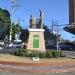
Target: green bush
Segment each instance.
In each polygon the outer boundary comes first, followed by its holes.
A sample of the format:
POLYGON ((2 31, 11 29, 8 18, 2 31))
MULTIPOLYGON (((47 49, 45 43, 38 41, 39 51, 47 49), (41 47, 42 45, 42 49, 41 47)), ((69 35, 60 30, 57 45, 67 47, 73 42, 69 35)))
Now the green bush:
POLYGON ((54 58, 59 57, 60 57, 60 51, 52 51, 52 54, 54 58))
POLYGON ((28 57, 32 57, 32 53, 28 53, 27 56, 28 57))
POLYGON ((48 58, 52 58, 53 56, 51 51, 46 51, 46 57, 48 58))
POLYGON ((16 50, 14 54, 18 56, 30 57, 34 57, 47 58, 51 58, 55 57, 53 58, 58 57, 64 57, 64 55, 65 57, 64 52, 60 51, 50 50, 48 50, 45 52, 32 51, 28 52, 28 50, 23 49, 19 49, 17 50, 16 50))
POLYGON ((19 56, 19 52, 20 54, 19 50, 16 50, 14 54, 14 55, 19 56))
POLYGON ((60 57, 65 57, 65 55, 63 51, 60 51, 60 57))
POLYGON ((19 56, 25 56, 25 52, 22 52, 22 50, 19 54, 19 56))
POLYGON ((41 58, 45 58, 46 57, 46 53, 44 52, 40 53, 39 54, 40 59, 41 58))
POLYGON ((39 57, 39 52, 35 51, 32 51, 32 53, 30 53, 30 56, 33 57, 39 57))
POLYGON ((26 56, 27 54, 27 50, 23 49, 19 49, 15 51, 14 55, 21 56, 26 56))

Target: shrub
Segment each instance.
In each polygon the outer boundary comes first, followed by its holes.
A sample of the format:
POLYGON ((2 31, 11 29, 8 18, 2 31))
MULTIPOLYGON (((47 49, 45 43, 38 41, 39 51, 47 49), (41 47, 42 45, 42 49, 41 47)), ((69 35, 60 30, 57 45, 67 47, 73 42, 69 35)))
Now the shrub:
POLYGON ((26 56, 27 54, 27 50, 23 49, 20 49, 16 50, 14 54, 18 56, 26 56))
POLYGON ((28 57, 32 57, 32 53, 28 53, 27 56, 28 57))
POLYGON ((32 51, 32 53, 30 53, 30 56, 33 57, 39 57, 39 52, 35 51, 32 51))
POLYGON ((45 58, 46 57, 46 53, 42 52, 43 53, 39 53, 39 57, 41 58, 45 58))
POLYGON ((63 51, 60 51, 60 57, 65 57, 65 55, 63 51))
POLYGON ((52 51, 52 54, 54 58, 59 57, 60 57, 60 51, 52 51))
POLYGON ((18 56, 22 56, 31 57, 35 57, 46 58, 44 57, 48 58, 52 58, 55 57, 53 58, 58 57, 64 57, 64 55, 65 57, 64 52, 61 51, 49 50, 45 52, 32 51, 28 52, 30 51, 23 49, 19 49, 17 50, 16 50, 14 54, 18 56))
POLYGON ((21 51, 19 54, 19 56, 25 56, 25 52, 21 51))
POLYGON ((52 58, 53 56, 51 52, 52 51, 46 51, 46 57, 48 58, 52 58))
POLYGON ((20 54, 19 50, 16 50, 14 54, 15 55, 19 56, 19 52, 20 54))

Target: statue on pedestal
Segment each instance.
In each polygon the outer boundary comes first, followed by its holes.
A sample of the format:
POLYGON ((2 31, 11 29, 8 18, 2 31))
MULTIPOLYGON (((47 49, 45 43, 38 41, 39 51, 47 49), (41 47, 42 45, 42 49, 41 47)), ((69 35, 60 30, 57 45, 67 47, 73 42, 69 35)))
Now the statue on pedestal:
POLYGON ((34 18, 31 14, 30 23, 30 28, 35 29, 36 27, 36 23, 35 16, 34 18))
POLYGON ((40 11, 40 15, 39 24, 41 29, 43 29, 43 11, 42 10, 38 10, 40 11))

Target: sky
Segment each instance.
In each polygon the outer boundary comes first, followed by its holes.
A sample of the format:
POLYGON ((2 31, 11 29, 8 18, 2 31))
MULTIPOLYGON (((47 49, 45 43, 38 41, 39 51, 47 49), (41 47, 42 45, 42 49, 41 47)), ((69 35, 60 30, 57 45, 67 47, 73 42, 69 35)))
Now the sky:
MULTIPOLYGON (((18 22, 16 21, 18 21, 18 18, 20 18, 20 22, 22 27, 27 28, 29 28, 29 21, 31 13, 36 19, 39 19, 39 13, 40 15, 39 10, 40 9, 42 9, 44 14, 44 21, 43 21, 45 25, 46 25, 50 28, 49 29, 51 28, 52 20, 56 22, 60 25, 64 25, 60 27, 59 27, 61 35, 62 38, 71 40, 75 40, 75 38, 71 38, 75 36, 63 30, 62 28, 68 24, 69 22, 68 23, 69 19, 69 14, 68 10, 69 12, 68 8, 69 10, 68 5, 68 0, 16 0, 16 1, 15 5, 19 7, 14 7, 13 12, 14 10, 12 21, 18 22)), ((0 0, 0 8, 7 9, 8 9, 11 14, 12 9, 11 8, 11 0, 0 0)))

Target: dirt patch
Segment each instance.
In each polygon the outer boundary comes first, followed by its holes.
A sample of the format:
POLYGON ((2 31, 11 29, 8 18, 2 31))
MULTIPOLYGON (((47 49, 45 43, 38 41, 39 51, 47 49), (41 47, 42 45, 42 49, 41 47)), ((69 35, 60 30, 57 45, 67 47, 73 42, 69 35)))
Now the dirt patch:
POLYGON ((45 63, 58 62, 75 62, 75 59, 65 58, 44 58, 39 60, 41 61, 33 61, 32 58, 22 57, 16 56, 5 54, 0 54, 0 61, 5 61, 14 62, 18 62, 31 63, 45 63))

